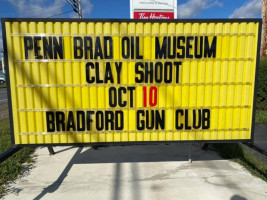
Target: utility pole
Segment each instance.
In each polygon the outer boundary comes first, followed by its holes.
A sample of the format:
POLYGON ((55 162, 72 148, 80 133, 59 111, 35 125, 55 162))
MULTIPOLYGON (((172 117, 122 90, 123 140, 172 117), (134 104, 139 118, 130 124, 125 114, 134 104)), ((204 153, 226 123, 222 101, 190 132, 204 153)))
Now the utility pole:
POLYGON ((66 0, 67 3, 72 7, 73 11, 79 15, 79 18, 82 18, 82 11, 81 0, 66 0))
POLYGON ((267 18, 266 14, 267 10, 267 0, 262 0, 262 32, 261 47, 261 57, 266 57, 266 38, 267 40, 266 36, 267 28, 266 30, 267 26, 267 18))
POLYGON ((79 8, 78 6, 79 11, 78 15, 79 13, 79 18, 82 18, 82 11, 81 0, 78 0, 78 4, 79 8))

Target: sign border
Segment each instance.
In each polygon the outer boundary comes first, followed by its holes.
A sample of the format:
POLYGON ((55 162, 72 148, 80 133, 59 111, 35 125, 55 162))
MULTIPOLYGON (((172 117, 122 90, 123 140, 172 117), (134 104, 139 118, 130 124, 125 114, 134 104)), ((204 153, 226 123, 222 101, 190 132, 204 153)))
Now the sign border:
POLYGON ((133 145, 146 144, 187 143, 240 143, 253 142, 254 140, 255 123, 256 105, 257 92, 258 78, 259 69, 260 53, 261 42, 262 22, 262 18, 247 18, 217 19, 157 19, 153 20, 149 19, 93 19, 85 18, 81 19, 63 18, 1 18, 2 28, 2 33, 4 53, 4 63, 6 67, 6 78, 8 98, 9 113, 10 123, 10 128, 11 142, 12 146, 23 147, 54 146, 68 146, 81 145, 81 146, 90 144, 91 145, 133 145), (7 48, 6 31, 5 22, 127 22, 125 23, 134 22, 144 22, 155 23, 159 22, 161 23, 165 22, 170 23, 174 22, 177 23, 214 23, 219 22, 223 23, 246 22, 254 22, 259 23, 257 52, 255 77, 254 90, 253 106, 252 115, 251 139, 231 140, 197 140, 175 141, 147 141, 113 142, 82 143, 51 143, 29 144, 15 144, 14 131, 13 114, 12 109, 11 94, 9 74, 8 55, 7 48))

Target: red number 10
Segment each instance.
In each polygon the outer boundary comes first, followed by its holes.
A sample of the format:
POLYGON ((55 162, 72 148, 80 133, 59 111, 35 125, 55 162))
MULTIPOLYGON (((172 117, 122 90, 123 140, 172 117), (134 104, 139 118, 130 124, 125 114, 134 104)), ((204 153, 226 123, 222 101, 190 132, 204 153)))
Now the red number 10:
MULTIPOLYGON (((152 108, 153 107, 157 105, 157 87, 153 86, 151 88, 150 86, 149 93, 149 104, 152 108)), ((147 107, 147 88, 145 85, 143 88, 144 103, 144 107, 147 107)))

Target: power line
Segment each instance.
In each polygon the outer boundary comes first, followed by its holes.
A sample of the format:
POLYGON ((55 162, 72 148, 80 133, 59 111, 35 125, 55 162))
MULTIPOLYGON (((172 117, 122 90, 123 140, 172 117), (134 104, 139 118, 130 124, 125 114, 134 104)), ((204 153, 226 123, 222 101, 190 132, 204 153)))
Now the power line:
POLYGON ((50 18, 61 15, 72 12, 74 10, 69 10, 71 11, 68 11, 58 14, 51 16, 50 16, 46 18, 50 18))
POLYGON ((74 12, 78 13, 77 8, 78 8, 77 5, 72 3, 67 0, 65 1, 72 7, 74 12))
POLYGON ((66 1, 72 8, 74 12, 78 13, 80 19, 81 17, 82 19, 82 13, 81 0, 66 0, 66 1))

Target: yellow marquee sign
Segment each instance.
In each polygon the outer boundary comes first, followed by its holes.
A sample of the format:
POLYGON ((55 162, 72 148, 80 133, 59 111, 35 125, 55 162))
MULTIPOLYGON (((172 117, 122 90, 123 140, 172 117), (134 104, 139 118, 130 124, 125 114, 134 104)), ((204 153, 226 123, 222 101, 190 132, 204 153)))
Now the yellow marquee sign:
POLYGON ((152 142, 190 141, 194 142, 243 141, 252 140, 256 68, 257 62, 260 23, 259 19, 233 20, 179 20, 159 21, 107 20, 19 19, 2 19, 6 63, 8 67, 9 89, 13 131, 13 143, 18 145, 31 144, 62 144, 85 143, 152 142))

